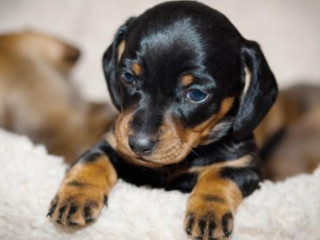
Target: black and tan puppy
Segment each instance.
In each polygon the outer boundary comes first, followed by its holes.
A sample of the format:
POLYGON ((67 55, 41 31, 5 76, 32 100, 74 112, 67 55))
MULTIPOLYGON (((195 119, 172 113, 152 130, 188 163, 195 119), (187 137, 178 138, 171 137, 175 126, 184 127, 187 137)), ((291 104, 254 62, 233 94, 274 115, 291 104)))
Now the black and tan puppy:
POLYGON ((193 239, 224 239, 231 234, 233 226, 233 217, 242 199, 250 194, 256 189, 261 178, 261 169, 252 132, 273 104, 277 94, 277 87, 275 79, 257 43, 244 39, 224 15, 200 3, 188 1, 161 3, 138 17, 129 19, 118 31, 113 42, 104 55, 103 66, 109 89, 113 102, 120 112, 112 130, 107 135, 105 139, 82 156, 70 169, 50 207, 49 215, 57 222, 67 225, 84 225, 97 217, 101 211, 109 193, 119 177, 136 184, 191 192, 186 211, 185 230, 193 239))

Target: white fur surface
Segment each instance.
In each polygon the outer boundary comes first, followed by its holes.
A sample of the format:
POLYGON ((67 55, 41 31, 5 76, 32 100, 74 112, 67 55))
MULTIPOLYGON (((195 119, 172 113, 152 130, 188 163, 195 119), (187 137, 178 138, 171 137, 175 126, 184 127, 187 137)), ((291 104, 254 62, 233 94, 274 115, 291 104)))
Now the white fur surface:
MULTIPOLYGON (((48 206, 58 187, 67 167, 61 158, 48 155, 42 146, 34 146, 27 138, 19 136, 0 130, 0 240, 33 240, 60 239, 131 240, 181 240, 186 239, 182 227, 185 206, 188 194, 136 187, 121 181, 117 183, 109 197, 109 207, 104 209, 99 219, 88 227, 81 229, 66 229, 52 223, 46 216, 48 206)), ((236 216, 235 228, 232 239, 249 240, 278 240, 294 239, 301 240, 320 240, 320 168, 318 168, 313 175, 301 175, 276 184, 269 182, 262 183, 261 189, 246 199, 240 207, 236 216)))

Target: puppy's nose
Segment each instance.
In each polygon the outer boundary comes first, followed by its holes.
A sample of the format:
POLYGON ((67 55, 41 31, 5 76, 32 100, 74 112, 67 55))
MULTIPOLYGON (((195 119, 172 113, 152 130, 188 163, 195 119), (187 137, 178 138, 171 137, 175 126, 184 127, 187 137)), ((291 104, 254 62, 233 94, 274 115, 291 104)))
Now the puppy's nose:
POLYGON ((129 136, 129 145, 133 152, 134 152, 139 155, 148 155, 154 150, 156 143, 151 137, 145 134, 140 134, 136 135, 133 135, 129 136))

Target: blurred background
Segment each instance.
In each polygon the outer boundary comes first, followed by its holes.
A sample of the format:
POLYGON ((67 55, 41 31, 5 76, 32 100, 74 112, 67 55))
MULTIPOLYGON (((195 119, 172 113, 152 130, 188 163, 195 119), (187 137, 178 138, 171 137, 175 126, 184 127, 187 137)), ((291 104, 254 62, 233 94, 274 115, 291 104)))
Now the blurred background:
MULTIPOLYGON (((163 1, 157 0, 119 0, 115 1, 101 0, 0 0, 0 127, 10 131, 25 135, 35 142, 45 144, 50 153, 64 156, 68 163, 101 138, 115 116, 115 112, 110 102, 102 70, 102 56, 120 25, 131 16, 139 15, 147 9, 163 1)), ((281 91, 275 105, 256 131, 256 135, 262 158, 266 161, 267 176, 275 181, 302 172, 312 172, 320 162, 320 4, 320 0, 268 0, 264 1, 248 0, 237 1, 231 0, 210 1, 204 0, 202 2, 218 10, 226 15, 246 39, 258 41, 278 81, 281 91)))
MULTIPOLYGON (((29 29, 35 29, 63 39, 73 43, 81 49, 82 57, 73 74, 74 78, 82 93, 94 100, 102 100, 106 98, 105 84, 101 68, 101 60, 103 52, 111 41, 116 30, 128 17, 140 14, 148 8, 163 1, 157 0, 119 0, 115 1, 101 0, 0 0, 0 33, 29 29)), ((258 41, 261 45, 269 63, 276 76, 280 86, 287 86, 298 81, 319 83, 320 75, 320 0, 304 0, 270 0, 266 1, 244 0, 240 1, 226 0, 214 1, 206 0, 202 2, 224 13, 239 30, 245 38, 258 41)))

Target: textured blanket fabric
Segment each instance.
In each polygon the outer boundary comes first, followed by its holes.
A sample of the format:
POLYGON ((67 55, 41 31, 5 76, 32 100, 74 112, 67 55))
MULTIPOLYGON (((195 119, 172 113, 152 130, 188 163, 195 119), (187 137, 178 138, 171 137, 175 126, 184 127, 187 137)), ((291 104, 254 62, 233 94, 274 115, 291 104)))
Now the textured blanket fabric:
MULTIPOLYGON (((104 209, 98 221, 85 228, 80 229, 72 228, 66 229, 54 224, 45 217, 48 209, 49 202, 54 195, 67 168, 61 158, 50 156, 42 146, 34 146, 27 138, 14 135, 1 130, 0 132, 0 240, 8 240, 37 239, 35 240, 56 239, 134 240, 181 240, 186 239, 182 227, 185 206, 188 195, 174 191, 170 192, 145 188, 138 188, 129 184, 119 181, 114 188, 109 198, 109 207, 104 209)), ((313 175, 301 175, 276 184, 269 182, 264 182, 260 189, 244 201, 236 216, 235 228, 232 239, 246 240, 261 239, 271 240, 280 239, 315 240, 320 238, 320 168, 318 168, 313 175)))

